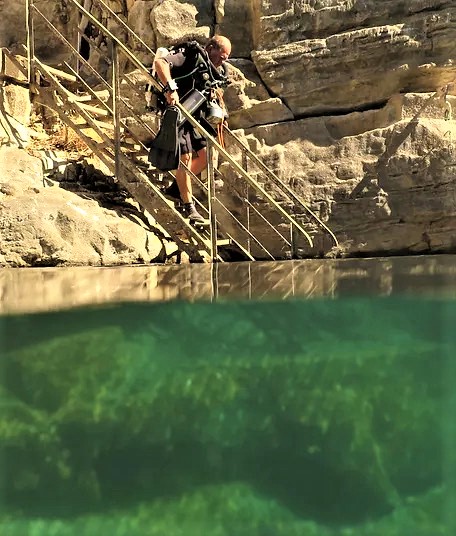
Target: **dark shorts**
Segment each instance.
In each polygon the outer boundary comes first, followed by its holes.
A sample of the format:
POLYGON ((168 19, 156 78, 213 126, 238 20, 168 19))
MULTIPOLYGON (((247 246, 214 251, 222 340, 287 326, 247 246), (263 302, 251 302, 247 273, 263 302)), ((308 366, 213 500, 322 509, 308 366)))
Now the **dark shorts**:
POLYGON ((181 155, 190 154, 194 152, 198 152, 207 146, 205 138, 195 131, 195 130, 189 122, 186 122, 178 132, 178 140, 180 147, 181 155))

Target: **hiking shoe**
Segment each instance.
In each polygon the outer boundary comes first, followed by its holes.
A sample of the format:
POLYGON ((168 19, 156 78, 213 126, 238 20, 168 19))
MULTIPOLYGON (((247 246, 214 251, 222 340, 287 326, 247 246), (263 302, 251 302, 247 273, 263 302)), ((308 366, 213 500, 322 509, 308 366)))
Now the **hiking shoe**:
POLYGON ((189 203, 184 205, 184 209, 183 211, 184 217, 189 218, 190 222, 194 222, 198 223, 206 221, 204 217, 197 211, 194 204, 193 203, 189 203))
POLYGON ((163 191, 163 195, 168 199, 176 203, 181 201, 181 199, 179 189, 176 181, 173 181, 170 186, 164 189, 163 191))

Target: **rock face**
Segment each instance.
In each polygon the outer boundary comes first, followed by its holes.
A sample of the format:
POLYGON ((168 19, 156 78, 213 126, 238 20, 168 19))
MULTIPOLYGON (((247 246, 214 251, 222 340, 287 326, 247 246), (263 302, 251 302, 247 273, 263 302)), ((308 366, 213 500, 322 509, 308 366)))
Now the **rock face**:
MULTIPOLYGON (((209 37, 210 29, 208 26, 198 26, 198 19, 199 11, 195 5, 187 4, 182 4, 176 0, 166 0, 152 9, 151 16, 152 26, 155 31, 157 46, 167 46, 172 42, 178 40, 182 37, 182 28, 197 38, 202 39, 209 37)), ((201 19, 204 21, 207 17, 204 17, 205 14, 203 10, 201 19)))
POLYGON ((0 263, 16 266, 93 265, 111 265, 149 262, 159 257, 163 245, 156 236, 132 221, 100 206, 96 201, 89 201, 56 186, 47 186, 43 179, 42 163, 39 159, 28 155, 25 150, 5 146, 0 149, 0 237, 0 263))
POLYGON ((252 0, 253 8, 256 15, 255 22, 255 49, 269 48, 307 39, 325 38, 329 36, 364 28, 377 27, 387 24, 402 24, 410 18, 417 16, 424 16, 430 20, 437 21, 436 16, 441 11, 454 5, 452 0, 365 0, 361 1, 331 0, 305 0, 298 2, 294 0, 252 0))
MULTIPOLYGON (((263 159, 290 184, 301 197, 310 203, 331 228, 351 254, 364 255, 411 252, 416 253, 453 251, 455 247, 454 235, 451 229, 455 224, 456 208, 454 201, 456 154, 452 140, 456 134, 455 123, 444 120, 444 104, 433 99, 424 117, 413 121, 415 111, 423 108, 430 96, 411 94, 400 97, 376 112, 355 113, 341 117, 315 118, 258 127, 247 131, 250 137, 262 141, 257 149, 263 159), (367 126, 372 129, 360 133, 367 126)), ((449 99, 456 106, 456 98, 449 99)))
MULTIPOLYGON (((366 0, 362 1, 322 0, 214 0, 210 2, 199 0, 112 0, 108 3, 112 10, 124 19, 150 47, 167 46, 173 39, 192 35, 203 39, 219 31, 232 38, 233 50, 229 67, 231 82, 224 95, 230 114, 230 125, 268 165, 304 199, 309 205, 337 234, 343 255, 361 255, 427 252, 452 252, 456 249, 453 237, 456 211, 454 204, 455 124, 453 118, 456 72, 456 7, 453 0, 366 0)), ((24 1, 8 7, 0 0, 3 16, 0 26, 1 44, 11 46, 24 41, 24 1)), ((37 6, 73 41, 75 20, 71 1, 36 1, 37 6)), ((60 61, 60 48, 50 46, 48 33, 39 32, 37 49, 60 61)), ((14 106, 9 104, 3 108, 8 115, 10 129, 17 133, 14 106)), ((152 59, 140 43, 130 43, 145 64, 152 59)), ((13 143, 27 145, 27 135, 22 132, 13 143)), ((320 254, 325 248, 304 251, 308 255, 320 254)), ((11 139, 10 133, 0 131, 3 140, 11 139)), ((119 30, 114 22, 107 20, 114 33, 119 30)), ((85 0, 94 10, 98 0, 85 0)))
POLYGON ((254 52, 253 58, 260 74, 273 94, 280 95, 292 110, 295 116, 344 111, 370 106, 383 102, 393 94, 404 91, 431 91, 444 84, 451 82, 456 76, 456 71, 451 58, 454 38, 456 34, 456 7, 435 16, 436 20, 431 22, 424 15, 415 17, 406 24, 391 25, 359 29, 331 36, 325 39, 312 39, 281 46, 268 50, 254 52))
MULTIPOLYGON (((34 19, 34 27, 37 53, 45 60, 61 60, 63 51, 67 49, 60 44, 55 35, 50 28, 49 23, 56 27, 72 44, 76 43, 78 19, 77 11, 71 3, 66 0, 36 0, 34 3, 37 9, 34 19)), ((13 2, 6 0, 0 0, 0 11, 1 15, 0 24, 0 47, 14 48, 26 43, 26 6, 27 0, 17 0, 13 2)))

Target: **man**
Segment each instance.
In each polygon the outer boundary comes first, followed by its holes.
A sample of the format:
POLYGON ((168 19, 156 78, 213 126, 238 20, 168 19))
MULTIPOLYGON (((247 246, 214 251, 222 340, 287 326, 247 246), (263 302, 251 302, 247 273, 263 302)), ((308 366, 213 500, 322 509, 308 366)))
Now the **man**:
MULTIPOLYGON (((195 175, 199 175, 206 167, 207 160, 206 147, 206 141, 187 120, 179 129, 178 138, 181 154, 180 164, 175 174, 177 185, 173 183, 165 192, 168 198, 177 200, 181 199, 184 205, 184 213, 192 222, 204 221, 203 217, 198 213, 193 202, 191 176, 181 164, 185 164, 195 175)), ((156 59, 155 66, 157 75, 166 88, 166 98, 168 105, 176 105, 191 89, 203 89, 198 87, 199 81, 198 77, 197 54, 193 47, 179 46, 176 51, 160 59, 156 59)), ((220 35, 214 35, 204 48, 213 66, 218 70, 228 58, 231 52, 231 44, 228 38, 220 35)))

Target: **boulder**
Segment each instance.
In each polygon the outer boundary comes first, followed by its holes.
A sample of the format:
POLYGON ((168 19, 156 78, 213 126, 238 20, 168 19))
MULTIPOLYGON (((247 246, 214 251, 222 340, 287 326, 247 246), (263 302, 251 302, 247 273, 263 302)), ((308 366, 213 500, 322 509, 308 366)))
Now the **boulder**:
POLYGON ((199 11, 195 5, 188 3, 181 3, 176 0, 164 0, 152 8, 151 16, 152 26, 156 36, 156 47, 167 46, 176 41, 190 37, 200 40, 208 38, 210 34, 210 30, 209 26, 199 26, 199 11))
POLYGON ((224 94, 224 100, 229 111, 229 125, 231 129, 244 128, 248 128, 258 125, 283 121, 292 120, 294 116, 289 109, 283 103, 280 98, 271 98, 269 94, 260 79, 253 63, 248 60, 234 60, 228 64, 228 75, 230 82, 224 94))
POLYGON ((40 160, 27 154, 23 149, 2 146, 0 150, 0 263, 14 266, 93 265, 106 265, 150 262, 158 257, 162 250, 162 242, 151 232, 137 223, 141 222, 118 216, 117 212, 102 207, 94 200, 85 199, 56 186, 47 186, 47 182, 43 180, 42 165, 40 160))

